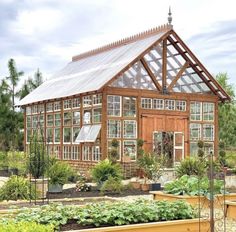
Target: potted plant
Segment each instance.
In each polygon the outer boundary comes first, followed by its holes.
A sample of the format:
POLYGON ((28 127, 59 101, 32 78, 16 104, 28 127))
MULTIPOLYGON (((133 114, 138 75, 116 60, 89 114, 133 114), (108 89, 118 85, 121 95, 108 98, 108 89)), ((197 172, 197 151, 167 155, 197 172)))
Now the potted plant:
POLYGON ((111 142, 111 150, 109 152, 109 159, 112 163, 116 163, 119 158, 119 149, 118 151, 119 147, 119 141, 117 139, 113 139, 111 142))
POLYGON ((141 188, 141 184, 139 178, 135 177, 131 178, 130 182, 133 188, 136 189, 140 189, 141 188))
POLYGON ((62 192, 63 188, 63 185, 68 182, 68 179, 71 173, 71 167, 67 163, 54 159, 52 159, 50 163, 51 163, 48 171, 49 183, 49 190, 47 190, 51 193, 57 193, 62 192))
POLYGON ((29 180, 31 180, 31 181, 35 186, 39 194, 39 197, 44 198, 46 197, 46 195, 48 188, 48 179, 44 178, 48 165, 48 160, 47 156, 45 143, 42 134, 37 131, 35 131, 32 136, 30 141, 28 159, 28 168, 30 176, 34 178, 29 180))

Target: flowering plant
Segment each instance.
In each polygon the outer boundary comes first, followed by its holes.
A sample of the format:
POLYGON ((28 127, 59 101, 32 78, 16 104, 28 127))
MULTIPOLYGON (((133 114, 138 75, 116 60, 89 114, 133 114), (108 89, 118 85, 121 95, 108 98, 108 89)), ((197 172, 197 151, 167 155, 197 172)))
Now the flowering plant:
POLYGON ((80 174, 78 178, 78 181, 76 183, 76 191, 80 192, 84 192, 91 191, 91 187, 90 185, 86 183, 86 178, 84 174, 80 174))

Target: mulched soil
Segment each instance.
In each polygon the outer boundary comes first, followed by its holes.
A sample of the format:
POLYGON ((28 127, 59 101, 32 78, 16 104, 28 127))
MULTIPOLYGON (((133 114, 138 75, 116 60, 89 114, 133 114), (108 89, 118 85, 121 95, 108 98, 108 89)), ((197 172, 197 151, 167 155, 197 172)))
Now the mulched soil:
MULTIPOLYGON (((80 192, 75 190, 77 189, 73 188, 68 188, 70 189, 66 189, 61 193, 49 193, 49 199, 53 199, 70 198, 81 198, 94 197, 105 196, 101 194, 99 190, 95 189, 95 188, 90 191, 86 192, 80 192)), ((116 193, 108 192, 105 193, 106 196, 115 197, 123 197, 133 195, 145 195, 149 193, 138 189, 126 189, 120 193, 116 193)))

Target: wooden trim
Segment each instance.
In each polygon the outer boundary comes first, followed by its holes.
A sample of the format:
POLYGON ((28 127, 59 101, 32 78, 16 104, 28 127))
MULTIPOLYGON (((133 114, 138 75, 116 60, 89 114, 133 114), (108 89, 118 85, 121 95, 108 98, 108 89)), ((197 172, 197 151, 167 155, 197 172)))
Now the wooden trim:
POLYGON ((163 41, 162 59, 162 88, 163 94, 165 90, 166 92, 166 85, 167 69, 167 40, 166 37, 163 41))
MULTIPOLYGON (((63 160, 63 156, 64 150, 63 151, 64 146, 63 148, 64 143, 63 145, 64 136, 63 132, 64 122, 64 103, 62 99, 61 98, 60 104, 61 102, 61 112, 60 110, 61 116, 61 120, 60 133, 61 133, 60 137, 61 135, 60 140, 60 149, 59 156, 60 160, 63 160)), ((45 127, 46 129, 46 124, 45 127)))
POLYGON ((215 102, 214 120, 214 155, 217 156, 218 156, 218 151, 219 149, 218 150, 219 140, 219 126, 218 117, 219 113, 218 108, 218 102, 215 102))
POLYGON ((102 160, 106 158, 107 158, 108 154, 107 153, 107 121, 107 95, 108 95, 106 90, 104 90, 102 94, 102 117, 101 138, 101 144, 100 142, 101 150, 101 158, 102 160))
MULTIPOLYGON (((26 153, 27 139, 26 135, 27 137, 27 127, 26 122, 27 124, 26 115, 26 107, 23 108, 24 112, 24 152, 26 153)), ((32 115, 31 117, 31 126, 32 124, 32 115)), ((32 128, 31 129, 32 131, 32 128)))
POLYGON ((182 66, 180 70, 177 74, 176 76, 170 84, 167 89, 169 91, 171 91, 174 86, 182 75, 184 71, 185 71, 188 66, 189 68, 189 62, 186 61, 184 65, 182 66))
POLYGON ((156 79, 156 78, 152 72, 148 65, 144 59, 145 58, 141 58, 140 61, 144 67, 148 74, 152 80, 157 89, 157 90, 161 91, 161 87, 157 80, 156 79))
MULTIPOLYGON (((201 78, 202 76, 204 80, 205 81, 209 88, 213 88, 217 95, 222 99, 222 98, 218 93, 218 91, 221 91, 227 98, 226 100, 231 100, 231 98, 220 85, 212 76, 207 70, 204 66, 198 59, 191 51, 187 46, 176 33, 176 32, 172 30, 171 33, 177 40, 181 45, 187 52, 194 61, 196 61, 196 62, 200 68, 201 68, 211 81, 212 82, 217 86, 218 90, 215 90, 212 85, 211 86, 204 76, 200 74, 201 78)), ((192 62, 191 61, 191 65, 194 70, 198 73, 201 73, 192 62)), ((172 40, 171 43, 172 41, 173 46, 175 46, 180 47, 175 43, 171 37, 168 37, 168 39, 172 40)), ((188 57, 184 54, 184 53, 181 55, 185 55, 189 61, 188 57)))

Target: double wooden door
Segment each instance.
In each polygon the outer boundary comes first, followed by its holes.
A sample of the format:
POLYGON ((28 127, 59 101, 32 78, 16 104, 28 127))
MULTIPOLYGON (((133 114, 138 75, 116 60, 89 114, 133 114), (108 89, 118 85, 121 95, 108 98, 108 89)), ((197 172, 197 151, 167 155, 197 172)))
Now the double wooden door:
POLYGON ((180 162, 184 157, 185 152, 186 153, 187 149, 188 127, 188 122, 187 117, 171 115, 142 114, 141 121, 141 137, 144 141, 144 151, 153 151, 158 154, 163 154, 167 156, 174 163, 180 162))

